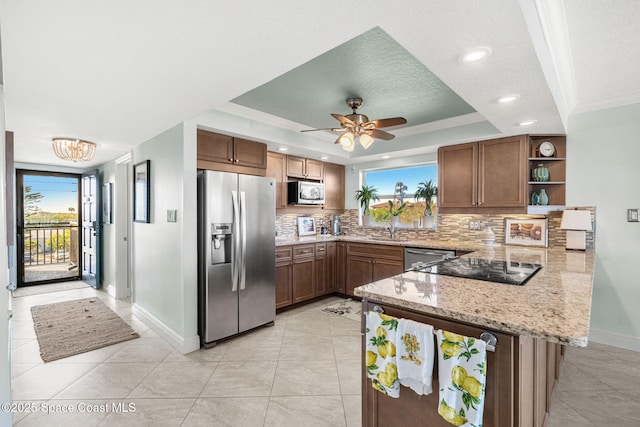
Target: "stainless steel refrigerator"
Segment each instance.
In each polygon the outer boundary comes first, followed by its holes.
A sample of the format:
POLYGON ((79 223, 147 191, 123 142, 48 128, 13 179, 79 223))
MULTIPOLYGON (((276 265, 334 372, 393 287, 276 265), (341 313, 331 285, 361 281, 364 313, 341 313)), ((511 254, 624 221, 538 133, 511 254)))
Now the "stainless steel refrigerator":
POLYGON ((210 347, 218 340, 273 322, 275 318, 275 181, 271 178, 203 170, 198 172, 198 245, 199 333, 202 346, 210 347))

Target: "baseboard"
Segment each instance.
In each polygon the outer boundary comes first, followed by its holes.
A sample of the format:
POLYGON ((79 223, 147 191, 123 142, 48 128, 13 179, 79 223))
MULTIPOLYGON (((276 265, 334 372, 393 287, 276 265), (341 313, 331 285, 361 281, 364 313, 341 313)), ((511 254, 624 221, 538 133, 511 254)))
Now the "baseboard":
POLYGON ((132 307, 132 313, 141 320, 155 332, 164 339, 178 351, 183 354, 186 354, 198 350, 200 347, 200 340, 198 335, 186 338, 182 337, 146 310, 133 302, 132 307))
POLYGON ((103 285, 103 286, 105 290, 109 295, 115 299, 116 297, 116 288, 115 286, 111 284, 106 284, 108 285, 103 285))
POLYGON ((594 330, 592 329, 589 334, 589 340, 598 343, 639 352, 640 352, 640 338, 623 335, 599 330, 594 330))

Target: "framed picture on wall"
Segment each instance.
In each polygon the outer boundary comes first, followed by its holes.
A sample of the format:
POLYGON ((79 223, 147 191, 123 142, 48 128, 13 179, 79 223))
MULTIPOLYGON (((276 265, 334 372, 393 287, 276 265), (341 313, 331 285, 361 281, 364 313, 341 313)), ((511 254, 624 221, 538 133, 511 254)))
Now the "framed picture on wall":
POLYGON ((113 183, 106 183, 103 185, 102 204, 102 213, 103 223, 111 224, 113 222, 112 215, 112 195, 113 183))
POLYGON ((548 247, 548 222, 547 218, 537 219, 529 219, 505 218, 505 244, 531 246, 548 247))
POLYGON ((133 218, 134 222, 150 223, 150 159, 134 165, 133 171, 134 181, 134 188, 133 201, 134 213, 133 218))

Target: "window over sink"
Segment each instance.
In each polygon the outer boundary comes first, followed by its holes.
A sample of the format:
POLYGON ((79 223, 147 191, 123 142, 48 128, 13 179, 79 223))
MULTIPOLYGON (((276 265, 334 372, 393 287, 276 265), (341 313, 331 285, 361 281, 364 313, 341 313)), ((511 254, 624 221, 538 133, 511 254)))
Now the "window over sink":
MULTIPOLYGON (((437 187, 437 179, 438 173, 437 164, 419 165, 397 168, 369 170, 363 172, 363 184, 375 187, 378 191, 379 200, 371 202, 370 210, 372 223, 384 223, 389 222, 389 200, 393 203, 396 208, 403 203, 407 203, 400 214, 398 223, 404 226, 413 226, 415 221, 420 221, 425 212, 426 205, 424 199, 417 200, 414 196, 419 187, 431 181, 432 185, 437 187)), ((437 196, 433 196, 429 207, 433 217, 436 217, 436 210, 437 196)))

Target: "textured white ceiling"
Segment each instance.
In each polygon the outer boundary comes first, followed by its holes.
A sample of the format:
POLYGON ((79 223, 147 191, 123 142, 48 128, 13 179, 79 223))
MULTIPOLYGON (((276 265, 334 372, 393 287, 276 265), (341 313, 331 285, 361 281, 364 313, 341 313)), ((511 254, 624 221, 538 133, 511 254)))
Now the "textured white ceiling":
MULTIPOLYGON (((577 106, 568 102, 563 75, 573 76, 578 107, 638 101, 638 79, 632 72, 638 68, 638 9, 634 0, 605 2, 512 0, 396 1, 374 0, 305 2, 304 8, 296 0, 235 1, 111 1, 59 0, 55 2, 0 0, 0 24, 7 128, 15 132, 16 161, 70 166, 54 157, 48 144, 52 136, 78 137, 99 143, 95 160, 88 167, 113 159, 153 136, 185 120, 205 114, 212 118, 231 115, 246 117, 266 132, 254 136, 266 141, 296 139, 318 153, 326 151, 326 138, 296 133, 305 125, 231 106, 229 101, 278 77, 376 26, 382 29, 473 108, 478 113, 425 125, 399 129, 394 144, 373 144, 368 156, 399 150, 405 154, 432 150, 442 141, 448 143, 516 133, 564 133, 565 115, 577 106), (491 46, 493 55, 476 64, 460 64, 456 59, 464 50, 477 45, 491 46), (557 3, 567 20, 555 19, 565 31, 552 31, 540 11, 550 4, 551 16, 557 18, 557 3), (553 53, 557 34, 568 34, 564 44, 570 47, 570 60, 553 53), (514 105, 499 105, 492 101, 498 96, 515 92, 522 96, 514 105), (516 126, 519 121, 531 118, 539 121, 527 130, 516 126), (564 101, 569 108, 558 108, 564 101)), ((344 157, 335 161, 362 161, 344 157)))

